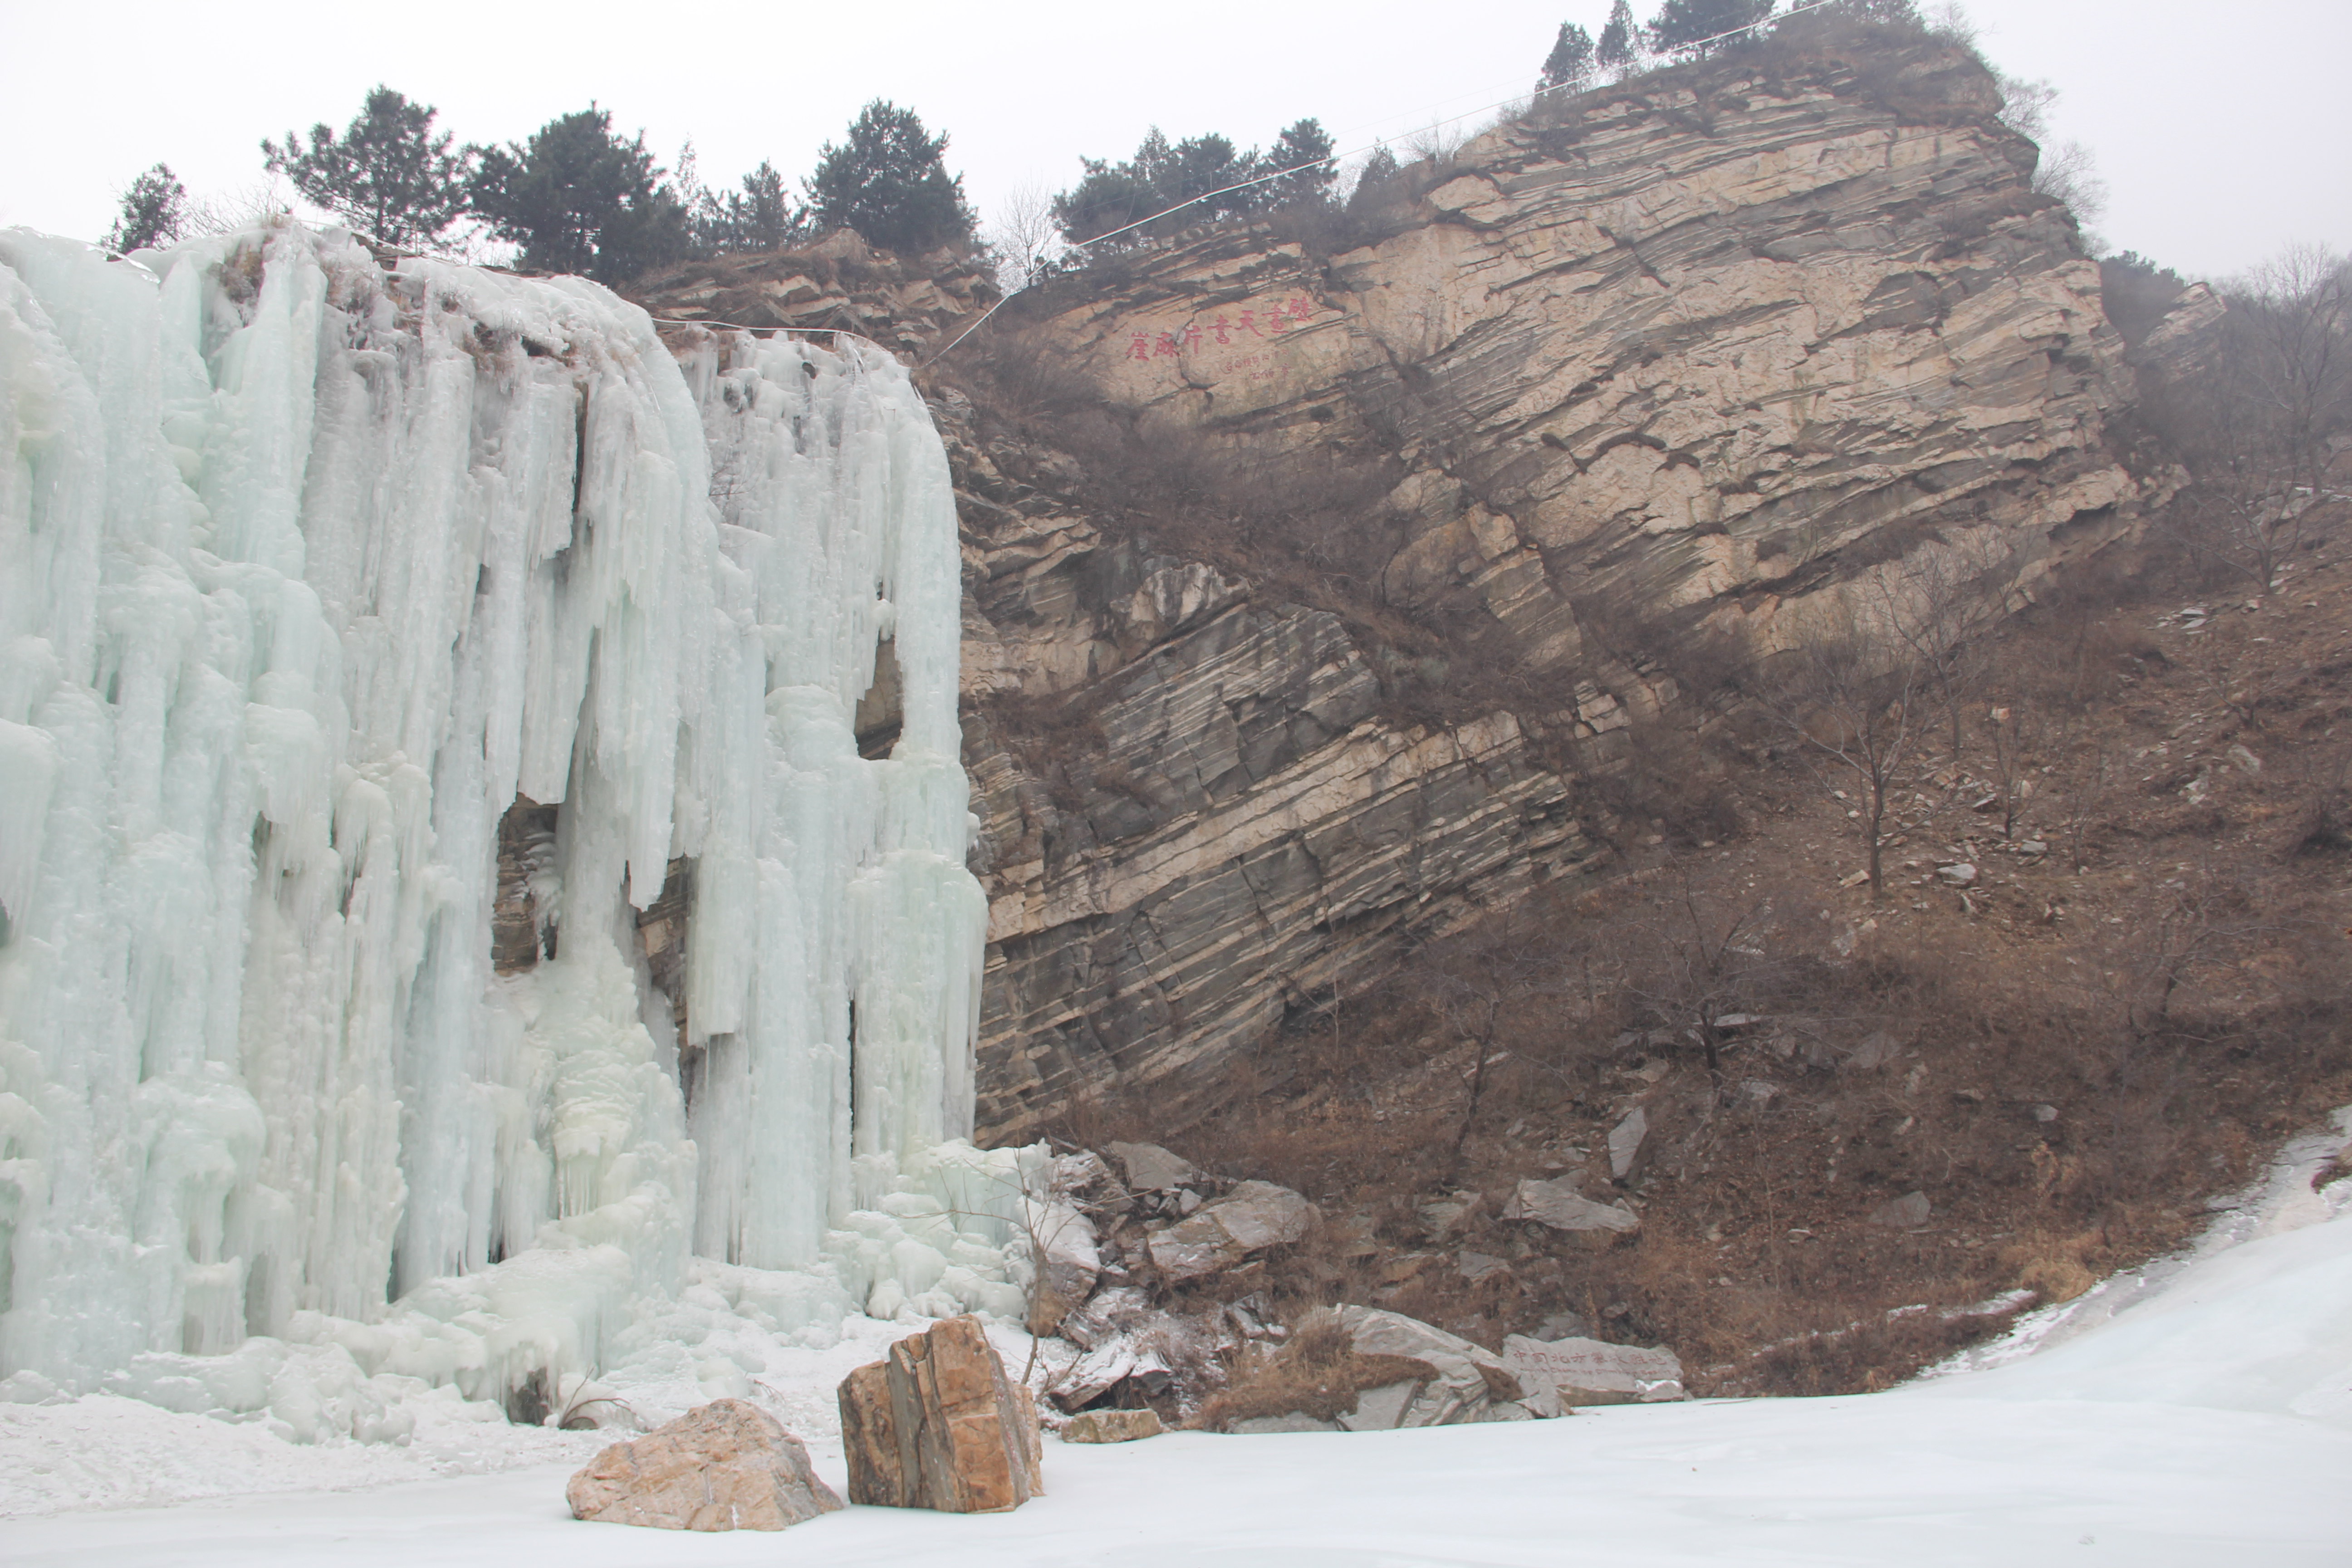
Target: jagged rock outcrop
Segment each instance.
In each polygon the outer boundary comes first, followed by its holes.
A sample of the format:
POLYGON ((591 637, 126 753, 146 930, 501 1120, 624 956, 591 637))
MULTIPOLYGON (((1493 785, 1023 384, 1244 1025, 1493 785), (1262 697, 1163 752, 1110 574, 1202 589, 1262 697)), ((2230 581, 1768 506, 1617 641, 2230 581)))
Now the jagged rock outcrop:
POLYGON ((1203 1421, 1217 1430, 1239 1434, 1378 1430, 1550 1418, 1563 1413, 1549 1387, 1525 1383, 1508 1363, 1481 1346, 1402 1314, 1360 1306, 1343 1306, 1313 1313, 1300 1325, 1297 1342, 1204 1410, 1203 1421))
POLYGON ((1533 660, 1567 668, 1580 645, 1559 605, 1599 595, 1790 642, 1861 575, 1907 552, 1923 531, 1999 531, 2037 566, 2062 525, 2106 535, 2141 489, 2103 442, 2105 414, 2129 393, 2090 262, 2064 210, 2029 189, 2033 147, 1997 122, 1998 87, 1969 56, 1925 42, 1905 54, 1862 62, 1793 54, 1682 68, 1568 100, 1484 135, 1393 203, 1388 233, 1327 258, 1260 232, 1218 231, 1136 263, 1128 287, 1059 312, 1042 327, 1118 401, 1251 443, 1301 450, 1354 444, 1396 455, 1409 472, 1392 500, 1414 532, 1388 574, 1391 597, 1411 602, 1516 569, 1525 576, 1492 606, 1533 660))
MULTIPOLYGON (((1375 973, 1389 938, 1511 895, 1596 853, 1570 812, 1567 784, 1534 762, 1516 717, 1500 711, 1444 730, 1382 721, 1377 680, 1336 616, 1293 606, 1230 603, 1206 594, 1146 654, 1093 689, 1102 700, 1074 741, 1105 759, 1079 800, 1055 802, 1035 766, 977 725, 969 756, 982 826, 981 869, 992 896, 982 1020, 982 1124, 1014 1132, 1079 1092, 1123 1077, 1187 1100, 1209 1092, 1217 1065, 1297 1010, 1324 1005, 1375 973)), ((1155 562, 1143 575, 1165 583, 1188 568, 1155 562)))
MULTIPOLYGON (((1232 1089, 1232 1061, 1291 1020, 1328 1016, 1409 950, 1555 879, 1603 871, 1612 823, 1578 792, 1575 766, 1606 766, 1627 729, 1675 700, 1677 653, 1720 631, 1767 652, 1822 634, 1904 593, 1918 563, 2015 599, 2054 564, 2127 534, 2170 479, 2115 421, 2134 384, 2069 215, 2029 185, 2035 149, 2000 123, 1995 79, 1965 51, 1884 39, 1848 53, 1800 39, 1557 100, 1396 180, 1320 232, 1226 226, 1127 255, 1013 301, 958 357, 1013 348, 992 370, 932 388, 958 482, 965 551, 966 758, 982 826, 973 861, 992 900, 979 1071, 982 1135, 1021 1137, 1087 1095, 1146 1096, 1168 1126, 1232 1089), (1267 571, 1265 538, 1212 545, 1150 487, 1188 461, 1232 492, 1269 485, 1261 536, 1314 505, 1320 531, 1267 571)), ((763 298, 795 325, 790 277, 880 276, 878 258, 842 239, 842 258, 771 258, 673 281, 657 300, 719 321, 763 298)), ((916 299, 907 268, 847 300, 886 342, 942 343, 975 316, 985 289, 916 299)))
POLYGON ((1024 309, 1030 350, 1094 381, 1141 444, 1193 435, 1238 472, 1304 468, 1384 476, 1345 542, 1365 616, 1301 605, 1227 557, 1203 562, 1087 510, 1084 459, 985 433, 988 411, 942 400, 967 505, 967 687, 982 703, 969 742, 992 904, 981 1121, 1018 1132, 1076 1095, 1118 1085, 1179 1116, 1239 1049, 1376 973, 1409 943, 1606 858, 1559 762, 1674 696, 1673 648, 1707 626, 1769 652, 1845 623, 1935 554, 2001 593, 2024 593, 2054 562, 2125 534, 2162 483, 2107 433, 2132 384, 2070 216, 2029 187, 2035 150, 1997 121, 1998 88, 1971 57, 1928 43, 1867 58, 1795 53, 1681 68, 1584 96, 1484 135, 1445 168, 1408 171, 1353 243, 1311 245, 1261 227, 1216 229, 1076 276, 1024 309), (1406 720, 1391 700, 1413 668, 1367 624, 1379 613, 1433 625, 1510 669, 1517 696, 1406 720), (1615 623, 1599 640, 1579 607, 1615 623))
POLYGON ((728 256, 675 266, 639 282, 635 292, 657 320, 671 323, 857 333, 903 353, 939 344, 942 330, 999 298, 992 278, 979 256, 952 247, 904 259, 869 247, 852 230, 842 229, 801 248, 781 253, 728 256))

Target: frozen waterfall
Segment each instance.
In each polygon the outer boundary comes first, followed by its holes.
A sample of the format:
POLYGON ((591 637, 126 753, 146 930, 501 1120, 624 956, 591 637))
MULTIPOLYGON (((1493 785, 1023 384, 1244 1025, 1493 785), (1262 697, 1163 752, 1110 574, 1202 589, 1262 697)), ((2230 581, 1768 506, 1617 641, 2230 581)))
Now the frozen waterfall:
POLYGON ((985 904, 962 859, 970 828, 956 720, 960 557, 944 452, 905 370, 878 349, 730 335, 674 354, 641 311, 596 286, 404 259, 388 272, 350 239, 289 226, 121 258, 20 229, 0 235, 0 1375, 275 1410, 287 1366, 308 1366, 310 1395, 390 1374, 496 1398, 527 1373, 614 1368, 657 1336, 658 1306, 694 1287, 752 1296, 785 1331, 851 1311, 1019 1310, 1024 1266, 1013 1240, 1025 1155, 971 1150, 971 1056, 985 904), (259 1369, 247 1405, 223 1392, 223 1367, 259 1369))

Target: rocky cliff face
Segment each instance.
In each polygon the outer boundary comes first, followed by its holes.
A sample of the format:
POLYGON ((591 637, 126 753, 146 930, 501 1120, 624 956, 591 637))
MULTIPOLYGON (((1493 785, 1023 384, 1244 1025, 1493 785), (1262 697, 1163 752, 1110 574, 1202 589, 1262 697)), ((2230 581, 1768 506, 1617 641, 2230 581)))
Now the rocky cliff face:
POLYGON ((1452 165, 1399 183, 1374 238, 1328 256, 1258 233, 1217 233, 1133 263, 1117 293, 1076 298, 1039 329, 1120 403, 1218 433, 1237 447, 1379 449, 1408 471, 1389 505, 1412 532, 1381 583, 1390 602, 1417 605, 1457 586, 1479 591, 1531 659, 1566 668, 1580 649, 1566 604, 1600 596, 1709 619, 1783 644, 1804 636, 1810 600, 1850 597, 1853 580, 1934 532, 1995 531, 2033 558, 2068 523, 2108 533, 2139 490, 2103 440, 2105 416, 2126 394, 2120 343, 2100 310, 2099 278, 2063 209, 2029 191, 2033 147, 1998 124, 1995 84, 1972 58, 1927 46, 1864 65, 1816 56, 1685 68, 1562 103, 1474 141, 1452 165))
POLYGON ((1333 234, 1224 228, 1116 260, 1016 302, 985 330, 1016 353, 945 384, 935 400, 964 500, 967 742, 992 916, 982 1047, 982 1131, 1018 1135, 1084 1095, 1143 1096, 1168 1121, 1230 1089, 1234 1059, 1285 1023, 1331 1007, 1408 949, 1556 877, 1600 873, 1612 822, 1580 794, 1573 760, 1606 762, 1611 733, 1674 698, 1673 647, 1708 627, 1769 653, 1894 602, 1921 562, 1956 563, 1993 594, 2022 594, 2055 563, 2127 533, 2161 478, 2127 468, 2107 426, 2130 381, 2070 217, 2028 187, 2034 149, 1998 124, 1995 85, 1972 58, 1926 45, 1854 59, 1798 51, 1678 69, 1573 100, 1479 137, 1447 165, 1412 167, 1333 234), (1192 513, 1249 508, 1251 478, 1291 491, 1249 531, 1192 530, 1192 513), (1229 479, 1158 504, 1140 489, 1184 461, 1229 479), (1093 435, 1064 440, 1027 393, 1041 378, 1093 435), (1349 478, 1318 501, 1317 475, 1349 478))

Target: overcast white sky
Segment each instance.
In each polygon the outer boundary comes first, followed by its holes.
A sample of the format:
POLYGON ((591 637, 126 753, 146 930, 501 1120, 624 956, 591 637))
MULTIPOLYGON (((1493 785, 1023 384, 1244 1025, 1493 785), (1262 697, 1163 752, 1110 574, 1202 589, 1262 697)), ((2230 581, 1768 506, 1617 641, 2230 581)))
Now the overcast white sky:
MULTIPOLYGON (((1024 184, 1057 190, 1076 179, 1079 155, 1126 156, 1153 122, 1176 137, 1213 131, 1263 145, 1295 118, 1316 115, 1349 148, 1526 90, 1564 18, 1598 31, 1608 0, 1486 0, 1481 4, 1349 0, 1310 7, 1210 0, 1164 5, 940 3, 937 0, 793 0, 761 5, 417 0, 367 5, 258 0, 211 6, 147 1, 0 0, 0 221, 94 238, 110 224, 117 195, 141 169, 165 160, 199 196, 259 183, 259 138, 350 120, 378 80, 435 106, 461 141, 510 141, 594 99, 670 161, 690 137, 708 182, 725 186, 766 156, 796 178, 873 97, 908 105, 952 139, 948 158, 985 219, 1024 184)), ((2194 277, 2231 273, 2297 239, 2352 247, 2352 0, 1967 0, 1988 56, 2011 74, 2052 79, 2062 89, 2053 137, 2087 142, 2112 193, 2104 235, 2194 277)))

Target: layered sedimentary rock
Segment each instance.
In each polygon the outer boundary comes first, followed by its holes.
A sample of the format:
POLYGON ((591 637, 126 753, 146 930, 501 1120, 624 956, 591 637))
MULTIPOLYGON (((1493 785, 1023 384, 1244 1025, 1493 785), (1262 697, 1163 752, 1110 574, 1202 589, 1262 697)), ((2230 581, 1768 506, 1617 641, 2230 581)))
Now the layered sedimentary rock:
POLYGON ((1058 800, 1020 751, 972 746, 970 765, 983 826, 978 863, 992 891, 989 969, 983 1000, 981 1121, 1003 1133, 1024 1128, 1076 1092, 1118 1080, 1160 1085, 1174 1110, 1214 1095, 1218 1066, 1294 1012, 1323 1008, 1374 973, 1397 938, 1508 898, 1595 853, 1570 813, 1567 784, 1532 760, 1517 719, 1497 711, 1450 728, 1392 724, 1380 717, 1380 683, 1337 616, 1286 605, 1257 605, 1207 569, 1103 551, 1092 569, 1130 567, 1141 580, 1118 610, 1152 597, 1161 638, 1110 678, 1077 688, 1100 704, 1045 745, 1082 748, 1099 760, 1078 792, 1058 800))
POLYGON ((1785 644, 1871 570, 1917 547, 1921 532, 1998 531, 2029 571, 2053 529, 2128 506, 2140 487, 2106 447, 2104 416, 2129 390, 2091 263, 2064 209, 2029 189, 2035 149, 1999 123, 1996 83, 1971 58, 1927 45, 1864 63, 1793 56, 1685 68, 1549 106, 1472 142, 1450 167, 1400 181, 1369 243, 1323 257, 1262 233, 1217 232, 1139 262, 1117 295, 1077 302, 1042 329, 1118 401, 1259 447, 1381 450, 1409 469, 1390 502, 1412 531, 1383 586, 1408 604, 1461 586, 1484 591, 1531 658, 1565 669, 1580 651, 1571 619, 1531 606, 1606 595, 1656 612, 1686 608, 1785 644), (1487 580, 1516 565, 1528 579, 1493 594, 1487 580))
MULTIPOLYGON (((1996 80, 1963 51, 1884 37, 1846 48, 1790 41, 1548 103, 1312 225, 1211 227, 1077 270, 1004 310, 929 388, 950 449, 963 532, 965 737, 992 918, 981 1038, 979 1127, 989 1137, 1020 1133, 1088 1094, 1137 1095, 1171 1121, 1232 1089, 1234 1061, 1290 1021, 1345 1030, 1347 996, 1411 949, 1555 879, 1603 872, 1609 821, 1580 789, 1576 769, 1610 765, 1629 728, 1676 701, 1681 654, 1727 633, 1759 655, 1871 623, 1930 580, 2020 602, 2053 566, 2128 535, 2171 479, 2126 426, 2136 381, 2069 214, 2030 186, 2037 150, 2000 122, 1996 80), (1155 503, 1150 487, 1188 462, 1223 507, 1271 489, 1254 542, 1206 543, 1187 502, 1155 503), (959 388, 953 367, 995 342, 1018 351, 959 388), (1288 508, 1319 508, 1317 539, 1275 539, 1288 508)), ((963 326, 910 298, 910 318, 931 353, 963 326)), ((827 266, 780 258, 730 300, 827 266)), ((905 333, 887 289, 872 296, 869 329, 905 333)), ((2148 352, 2200 326, 2189 298, 2148 352)))
POLYGON ((837 1391, 852 1500, 860 1504, 967 1512, 1005 1512, 1043 1493, 1041 1427, 1028 1386, 1009 1377, 976 1319, 958 1316, 893 1345, 888 1360, 856 1369, 837 1391))
POLYGON ((2108 431, 2132 384, 2070 216, 2029 187, 2036 150, 1997 121, 1998 88, 1973 58, 1927 44, 1853 59, 1793 54, 1657 73, 1487 132, 1443 169, 1419 164, 1360 206, 1351 238, 1286 239, 1269 227, 1214 229, 1079 273, 1007 311, 1031 361, 1097 385, 1137 450, 1189 439, 1230 473, 1380 475, 1383 493, 1347 512, 1336 542, 1360 615, 1304 606, 1227 551, 1212 562, 1102 500, 1121 452, 1098 440, 1076 460, 950 391, 940 401, 965 529, 967 745, 992 906, 979 1121, 997 1135, 1033 1126, 1076 1095, 1136 1093, 1171 1117, 1230 1089, 1229 1063, 1289 1018, 1345 1028, 1345 995, 1416 942, 1606 858, 1562 758, 1607 759, 1611 733, 1674 698, 1673 656, 1703 628, 1741 634, 1759 654, 1871 618, 1927 574, 2016 598, 2057 562, 2126 533, 2164 481, 2108 431), (1420 662, 1377 629, 1384 615, 1429 627, 1508 674, 1506 696, 1410 706, 1420 662))

